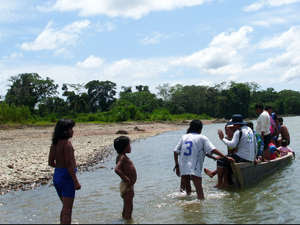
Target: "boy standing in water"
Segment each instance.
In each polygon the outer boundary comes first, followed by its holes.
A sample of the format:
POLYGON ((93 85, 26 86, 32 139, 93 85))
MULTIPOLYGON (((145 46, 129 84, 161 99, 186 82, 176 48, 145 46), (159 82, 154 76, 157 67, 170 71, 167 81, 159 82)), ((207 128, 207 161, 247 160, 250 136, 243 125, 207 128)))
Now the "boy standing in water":
POLYGON ((61 224, 71 224, 72 209, 75 196, 75 190, 79 190, 81 187, 76 176, 76 163, 74 155, 74 150, 72 145, 69 140, 73 135, 73 127, 75 126, 75 122, 72 120, 66 119, 62 119, 57 122, 53 135, 52 142, 49 154, 48 165, 55 168, 53 179, 53 183, 61 201, 63 205, 60 216, 60 220, 61 224))
POLYGON ((114 140, 114 147, 118 154, 117 158, 116 159, 116 163, 115 172, 119 175, 122 180, 120 184, 120 193, 124 203, 123 208, 122 217, 127 220, 131 219, 132 215, 133 206, 134 190, 134 185, 136 181, 137 177, 137 175, 135 167, 132 161, 127 157, 126 153, 130 153, 131 151, 130 140, 128 137, 124 136, 120 136, 114 140))
POLYGON ((203 165, 204 159, 206 154, 211 155, 213 153, 225 158, 232 160, 219 152, 215 147, 209 140, 206 136, 200 134, 203 126, 201 120, 192 120, 186 134, 182 136, 174 151, 174 155, 175 167, 177 176, 181 176, 182 182, 187 189, 186 190, 187 194, 190 195, 191 191, 188 184, 190 178, 193 182, 196 189, 198 199, 204 199, 204 195, 202 185, 202 176, 201 176, 203 165))

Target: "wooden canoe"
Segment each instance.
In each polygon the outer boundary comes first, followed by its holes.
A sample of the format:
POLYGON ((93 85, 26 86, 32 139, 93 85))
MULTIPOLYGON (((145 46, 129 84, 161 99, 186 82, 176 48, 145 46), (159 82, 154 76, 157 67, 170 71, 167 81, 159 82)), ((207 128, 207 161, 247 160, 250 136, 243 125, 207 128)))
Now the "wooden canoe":
POLYGON ((254 185, 267 176, 273 174, 276 170, 285 166, 291 162, 294 157, 293 153, 288 153, 287 155, 277 158, 268 162, 261 162, 255 165, 251 163, 231 163, 231 166, 233 173, 232 179, 235 186, 239 188, 243 188, 254 185))

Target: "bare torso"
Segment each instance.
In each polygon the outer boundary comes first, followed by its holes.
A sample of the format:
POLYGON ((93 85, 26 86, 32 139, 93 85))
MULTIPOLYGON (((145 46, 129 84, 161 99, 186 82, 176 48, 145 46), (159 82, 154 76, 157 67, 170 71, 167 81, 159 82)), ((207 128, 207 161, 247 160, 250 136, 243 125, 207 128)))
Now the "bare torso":
MULTIPOLYGON (((67 149, 73 153, 74 151, 73 147, 70 141, 66 140, 59 140, 57 144, 55 146, 51 146, 52 149, 53 147, 54 158, 56 166, 54 167, 59 168, 67 168, 68 166, 65 157, 65 152, 67 149)), ((74 164, 76 165, 75 158, 71 159, 74 160, 74 164)))
POLYGON ((126 176, 130 179, 131 183, 131 185, 133 185, 135 184, 137 179, 137 175, 135 167, 132 161, 124 154, 118 156, 116 162, 120 165, 120 169, 124 174, 126 176))

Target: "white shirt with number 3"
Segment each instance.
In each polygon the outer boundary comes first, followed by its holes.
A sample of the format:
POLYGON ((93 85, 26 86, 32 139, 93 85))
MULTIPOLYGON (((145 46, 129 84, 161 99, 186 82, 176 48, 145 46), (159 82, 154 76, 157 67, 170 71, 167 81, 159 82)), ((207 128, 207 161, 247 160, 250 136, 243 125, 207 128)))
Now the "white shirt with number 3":
POLYGON ((206 154, 211 154, 212 150, 216 149, 214 145, 211 143, 207 137, 201 134, 195 133, 190 133, 182 136, 179 142, 176 146, 174 150, 175 153, 176 151, 179 155, 179 167, 181 176, 184 175, 193 175, 199 177, 201 177, 204 159, 206 154))

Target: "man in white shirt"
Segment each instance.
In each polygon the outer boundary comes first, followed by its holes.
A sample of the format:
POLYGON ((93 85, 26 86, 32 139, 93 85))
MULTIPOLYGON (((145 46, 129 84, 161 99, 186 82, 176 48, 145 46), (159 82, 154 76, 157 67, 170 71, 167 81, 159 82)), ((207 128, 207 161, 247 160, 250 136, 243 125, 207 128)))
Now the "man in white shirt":
POLYGON ((264 143, 264 147, 263 160, 268 160, 270 159, 270 155, 268 150, 268 146, 272 138, 271 132, 270 129, 271 124, 270 120, 270 116, 268 112, 269 111, 264 110, 263 105, 261 104, 256 104, 255 107, 257 115, 259 115, 256 124, 256 133, 260 135, 264 143))
MULTIPOLYGON (((247 122, 243 122, 243 116, 240 114, 234 114, 231 120, 236 129, 231 140, 225 139, 222 130, 218 130, 218 134, 220 139, 227 147, 231 148, 235 148, 238 150, 230 156, 235 160, 236 163, 243 162, 248 162, 253 163, 256 158, 256 144, 254 135, 252 129, 247 126, 247 122)), ((217 160, 218 174, 218 178, 223 176, 223 183, 220 187, 224 187, 228 186, 228 177, 230 166, 228 160, 221 159, 217 160)))

